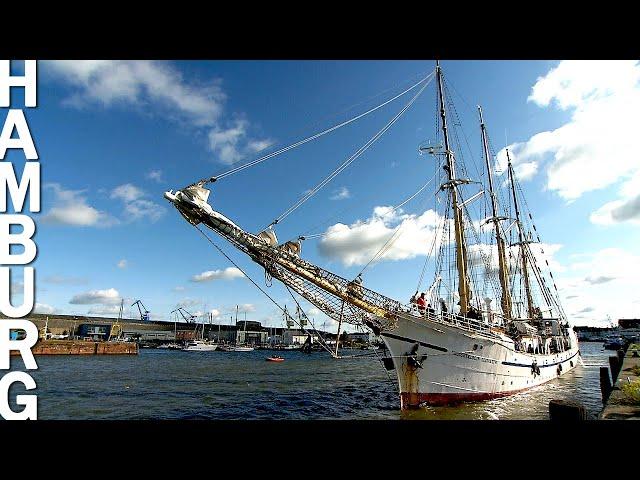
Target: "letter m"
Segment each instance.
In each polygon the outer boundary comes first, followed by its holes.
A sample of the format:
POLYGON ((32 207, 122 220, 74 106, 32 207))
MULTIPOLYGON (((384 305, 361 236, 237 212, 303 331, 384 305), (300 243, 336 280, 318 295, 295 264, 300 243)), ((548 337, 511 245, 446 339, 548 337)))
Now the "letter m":
POLYGON ((20 183, 18 184, 13 164, 8 162, 0 162, 0 212, 7 212, 7 188, 13 203, 14 211, 18 213, 22 211, 28 190, 30 195, 29 212, 40 212, 40 162, 26 162, 24 168, 20 183))

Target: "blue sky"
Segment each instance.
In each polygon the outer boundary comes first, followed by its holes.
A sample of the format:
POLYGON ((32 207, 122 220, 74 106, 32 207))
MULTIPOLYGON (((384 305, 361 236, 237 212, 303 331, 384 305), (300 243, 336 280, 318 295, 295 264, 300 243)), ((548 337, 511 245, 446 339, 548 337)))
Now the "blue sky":
MULTIPOLYGON (((126 315, 133 300, 141 298, 155 319, 170 319, 169 312, 180 303, 193 312, 213 311, 219 321, 227 321, 238 303, 249 317, 271 325, 282 324, 276 308, 246 280, 225 269, 232 267, 162 197, 164 190, 175 189, 259 156, 257 150, 269 144, 268 152, 347 119, 395 95, 433 70, 433 61, 271 61, 107 62, 39 62, 38 108, 25 110, 42 164, 42 213, 36 216, 39 253, 36 263, 37 311, 86 314, 112 313, 124 296, 126 315)), ((640 168, 631 125, 638 125, 638 62, 611 63, 540 61, 443 61, 445 76, 459 94, 453 97, 473 154, 480 159, 480 142, 474 105, 481 104, 495 150, 509 144, 538 227, 550 253, 566 311, 575 324, 604 324, 606 319, 639 315, 640 295, 635 291, 640 269, 638 242, 640 168)), ((396 205, 423 185, 434 170, 416 150, 420 143, 434 138, 435 82, 379 142, 276 229, 281 242, 304 233, 320 233, 341 221, 354 243, 363 240, 354 224, 371 220, 375 207, 396 205)), ((362 145, 409 100, 405 96, 374 113, 334 133, 214 184, 210 200, 212 206, 252 233, 262 229, 362 145)), ((415 291, 425 257, 418 246, 415 251, 401 251, 367 269, 365 279, 368 287, 404 301, 415 291)), ((323 255, 316 239, 303 244, 303 257, 351 278, 363 267, 347 250, 323 255)), ((223 242, 216 240, 253 278, 262 281, 262 271, 223 242)), ((420 216, 426 208, 420 197, 403 207, 404 214, 420 216)), ((277 300, 292 306, 285 290, 275 283, 270 292, 277 300)), ((20 165, 19 155, 10 154, 7 159, 20 165)), ((313 311, 321 327, 324 319, 313 311)), ((18 108, 21 95, 13 95, 18 108)))

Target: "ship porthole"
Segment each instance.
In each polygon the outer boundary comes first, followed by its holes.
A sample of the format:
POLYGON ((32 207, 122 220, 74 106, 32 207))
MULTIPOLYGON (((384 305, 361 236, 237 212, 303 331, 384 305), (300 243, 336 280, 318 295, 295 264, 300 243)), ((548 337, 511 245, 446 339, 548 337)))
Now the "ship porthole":
POLYGON ((573 367, 574 365, 573 366, 573 361, 570 361, 570 366, 573 367))
POLYGON ((473 348, 474 351, 478 349, 478 345, 476 343, 475 345, 474 343, 473 348))

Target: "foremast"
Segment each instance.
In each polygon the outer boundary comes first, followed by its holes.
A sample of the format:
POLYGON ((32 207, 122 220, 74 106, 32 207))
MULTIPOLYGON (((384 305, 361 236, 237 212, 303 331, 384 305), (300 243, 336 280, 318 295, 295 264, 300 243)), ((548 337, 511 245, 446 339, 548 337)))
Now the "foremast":
POLYGON ((436 72, 438 87, 438 94, 440 109, 441 123, 444 140, 446 163, 445 169, 448 174, 448 182, 442 185, 442 189, 447 188, 451 191, 452 207, 453 211, 455 234, 456 258, 456 263, 458 275, 458 292, 460 299, 459 303, 460 307, 460 314, 464 315, 468 312, 471 298, 470 285, 467 269, 467 251, 464 230, 463 210, 459 204, 457 185, 463 182, 456 178, 456 172, 455 157, 450 147, 450 143, 448 135, 445 100, 444 98, 442 72, 439 61, 436 61, 436 72))
POLYGON ((492 216, 490 220, 493 224, 497 247, 498 251, 499 277, 501 289, 501 305, 504 319, 507 320, 511 319, 512 305, 512 301, 510 292, 508 264, 506 258, 506 253, 505 242, 501 232, 500 220, 501 221, 507 218, 503 216, 499 216, 496 194, 494 189, 492 168, 490 162, 490 158, 488 140, 485 123, 483 117, 482 108, 478 105, 478 110, 481 130, 483 147, 488 179, 489 189, 492 211, 492 216))

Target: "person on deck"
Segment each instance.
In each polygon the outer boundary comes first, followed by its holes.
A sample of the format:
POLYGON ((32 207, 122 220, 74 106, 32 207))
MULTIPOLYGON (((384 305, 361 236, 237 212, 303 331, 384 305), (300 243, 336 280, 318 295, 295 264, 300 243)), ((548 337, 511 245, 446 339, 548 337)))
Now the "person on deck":
POLYGON ((481 316, 480 313, 476 307, 470 305, 467 315, 468 318, 477 320, 481 320, 481 316))
POLYGON ((427 304, 424 291, 417 300, 416 302, 418 307, 419 313, 422 315, 424 315, 427 305, 427 304))
POLYGON ((446 304, 444 300, 444 299, 441 298, 439 301, 440 302, 441 312, 446 314, 448 312, 446 304))

